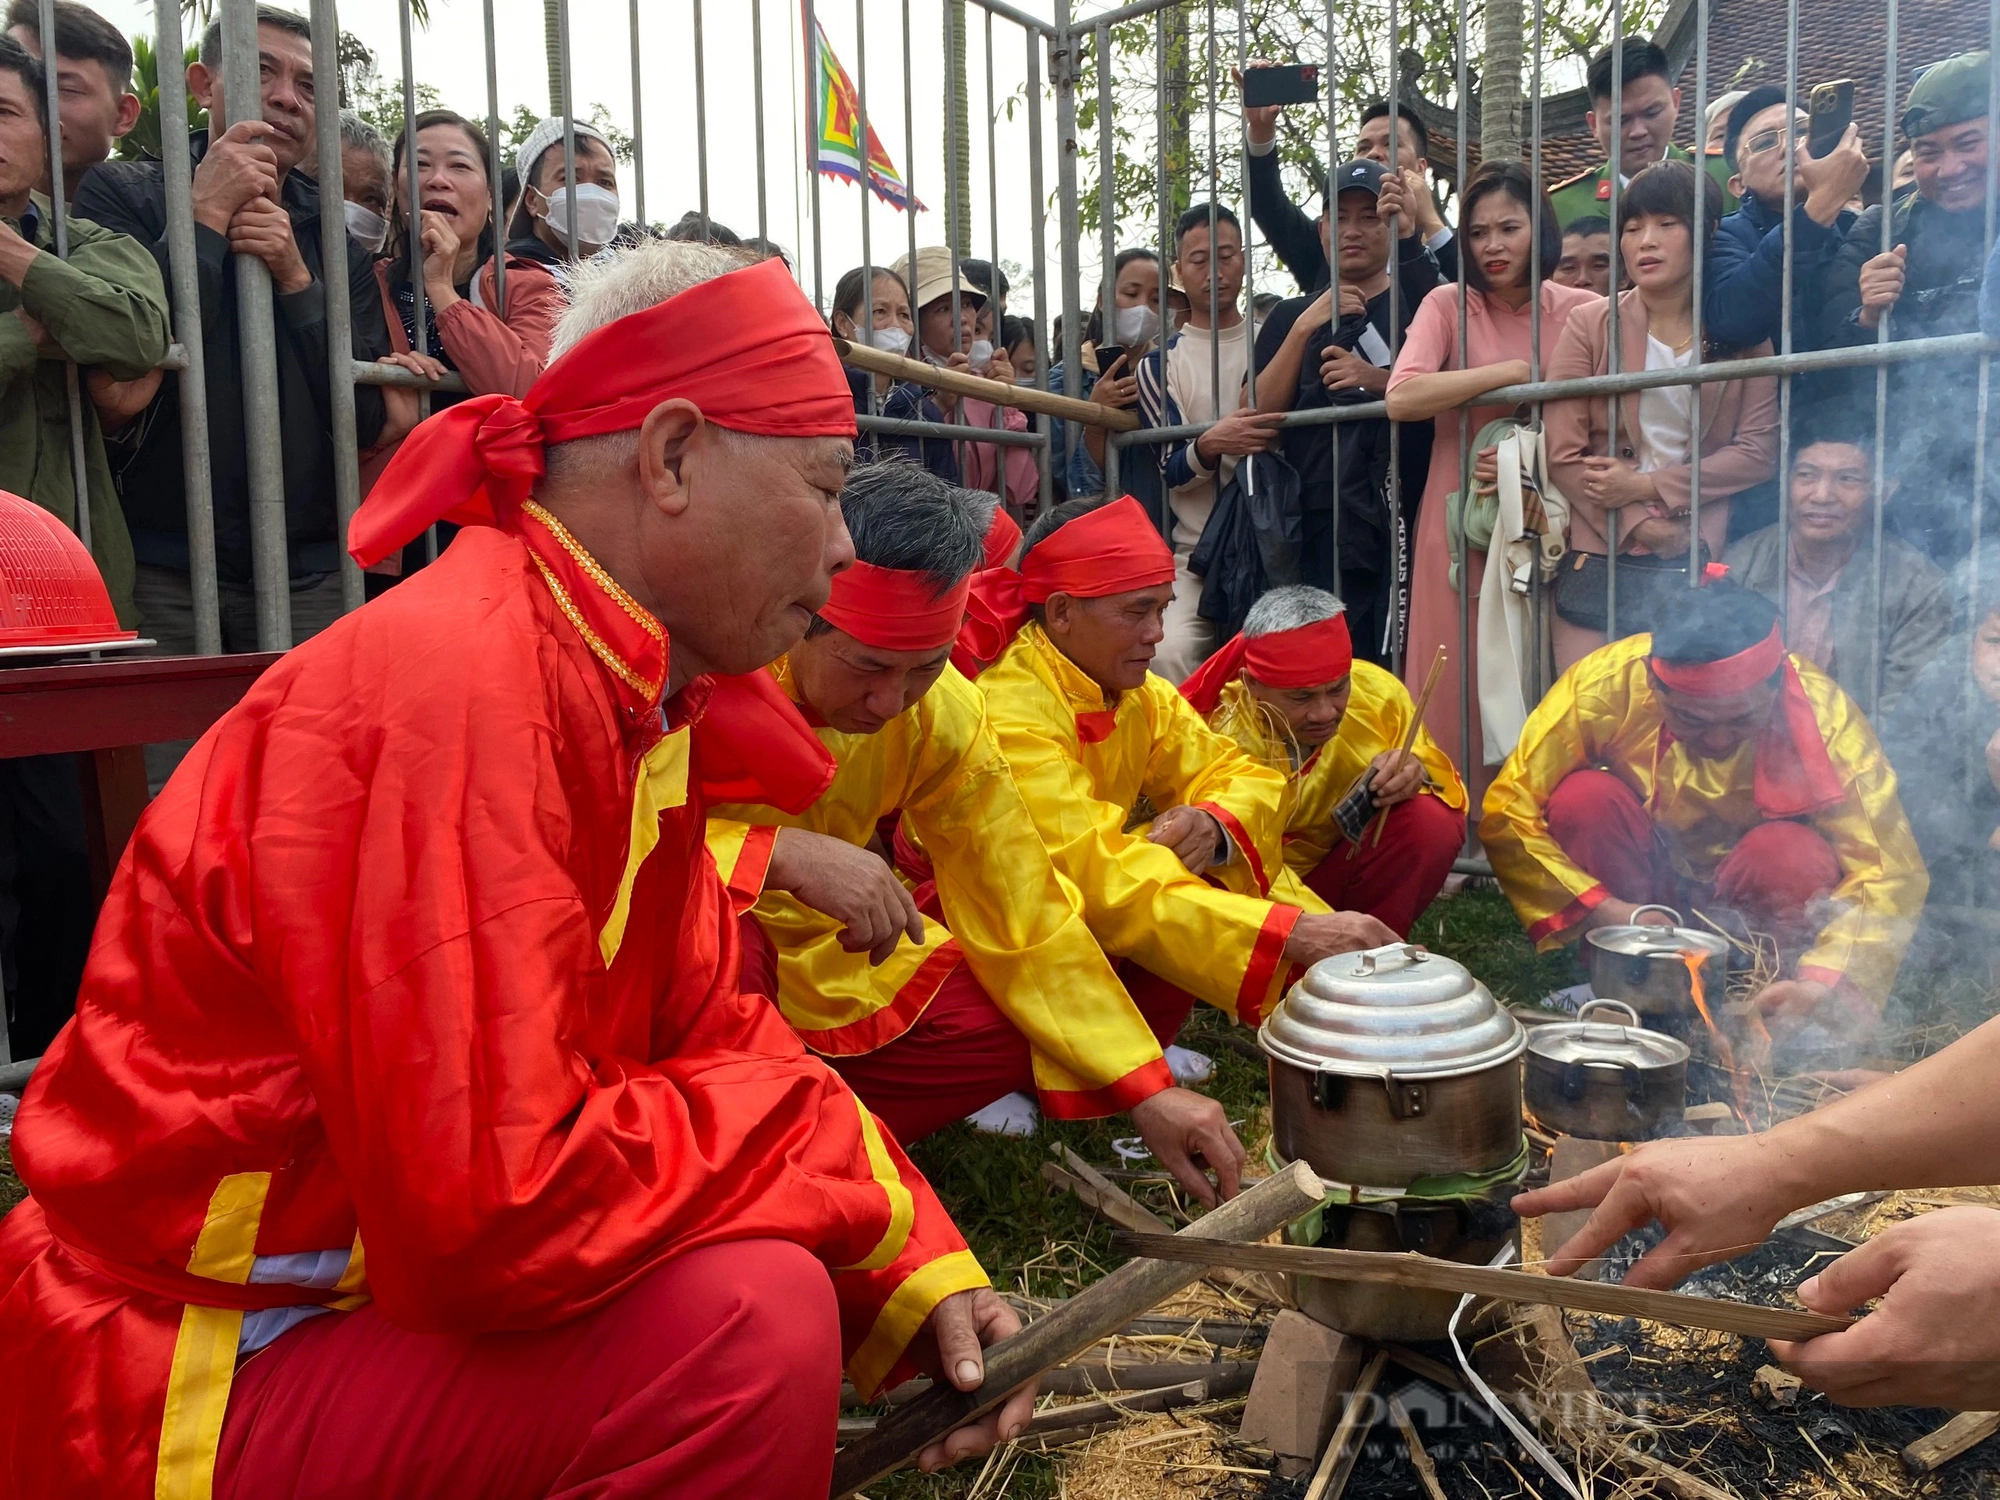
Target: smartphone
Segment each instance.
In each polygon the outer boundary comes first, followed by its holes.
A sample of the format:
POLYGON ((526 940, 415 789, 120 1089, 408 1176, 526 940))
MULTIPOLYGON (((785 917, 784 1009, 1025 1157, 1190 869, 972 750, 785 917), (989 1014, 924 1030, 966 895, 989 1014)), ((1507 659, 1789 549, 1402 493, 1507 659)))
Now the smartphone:
MULTIPOLYGON (((1117 360, 1127 354, 1126 347, 1114 344, 1102 344, 1097 347, 1096 356, 1098 369, 1100 376, 1107 372, 1117 360)), ((1121 371, 1121 375, 1129 375, 1134 373, 1128 368, 1121 371)))
POLYGON ((1815 158, 1824 158, 1839 144, 1853 118, 1855 84, 1852 80, 1843 79, 1816 85, 1809 96, 1809 122, 1807 142, 1808 153, 1815 158))
POLYGON ((1248 68, 1243 75, 1243 102, 1249 108, 1318 102, 1319 92, 1317 65, 1272 65, 1248 68))

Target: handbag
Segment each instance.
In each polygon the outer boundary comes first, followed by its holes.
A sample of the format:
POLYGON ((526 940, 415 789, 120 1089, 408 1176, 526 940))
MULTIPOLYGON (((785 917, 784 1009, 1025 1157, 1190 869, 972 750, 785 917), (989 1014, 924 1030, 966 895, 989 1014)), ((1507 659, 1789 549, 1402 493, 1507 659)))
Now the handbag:
MULTIPOLYGON (((1652 632, 1685 602, 1689 584, 1689 558, 1687 554, 1620 553, 1618 559, 1618 626, 1621 636, 1652 632)), ((1603 554, 1574 552, 1570 563, 1562 568, 1555 586, 1555 609, 1560 618, 1573 625, 1596 632, 1608 633, 1608 561, 1603 554)), ((1699 565, 1705 568, 1712 555, 1704 542, 1699 549, 1699 565)))

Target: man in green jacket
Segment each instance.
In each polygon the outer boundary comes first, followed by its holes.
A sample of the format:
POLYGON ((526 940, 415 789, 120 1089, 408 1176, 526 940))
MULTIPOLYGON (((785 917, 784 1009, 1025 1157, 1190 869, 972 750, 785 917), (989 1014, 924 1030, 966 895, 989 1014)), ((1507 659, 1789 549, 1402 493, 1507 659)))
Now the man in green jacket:
MULTIPOLYGON (((1590 65, 1586 76, 1592 104, 1585 121, 1607 158, 1599 167, 1550 188, 1550 199, 1559 224, 1565 226, 1581 218, 1611 214, 1610 152, 1614 128, 1619 134, 1619 171, 1625 180, 1663 159, 1694 160, 1689 152, 1672 144, 1682 99, 1666 54, 1658 45, 1642 37, 1627 37, 1600 52, 1590 65), (1615 121, 1611 109, 1614 65, 1620 75, 1619 113, 1615 121)), ((1724 191, 1726 212, 1736 205, 1727 188, 1731 170, 1723 156, 1707 156, 1704 165, 1724 191)))
POLYGON ((154 370, 167 353, 170 334, 167 296, 156 261, 138 241, 81 219, 68 220, 69 260, 54 254, 54 226, 49 202, 34 191, 48 164, 43 66, 10 37, 0 37, 0 488, 37 502, 76 530, 78 501, 66 362, 78 364, 89 544, 122 622, 131 626, 134 566, 131 542, 107 462, 100 419, 116 422, 143 408, 159 378, 154 370))

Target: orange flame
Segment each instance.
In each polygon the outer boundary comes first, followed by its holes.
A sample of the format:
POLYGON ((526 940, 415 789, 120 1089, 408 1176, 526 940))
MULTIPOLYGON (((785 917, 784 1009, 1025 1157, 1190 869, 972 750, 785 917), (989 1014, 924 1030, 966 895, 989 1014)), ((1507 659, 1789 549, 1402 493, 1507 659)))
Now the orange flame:
POLYGON ((1749 1072, 1738 1065, 1733 1047, 1710 1013, 1705 1001, 1705 988, 1701 970, 1706 955, 1697 950, 1682 950, 1680 955, 1690 975, 1690 998, 1713 1039, 1719 1063, 1730 1072, 1736 1112, 1746 1127, 1751 1124, 1749 1072))

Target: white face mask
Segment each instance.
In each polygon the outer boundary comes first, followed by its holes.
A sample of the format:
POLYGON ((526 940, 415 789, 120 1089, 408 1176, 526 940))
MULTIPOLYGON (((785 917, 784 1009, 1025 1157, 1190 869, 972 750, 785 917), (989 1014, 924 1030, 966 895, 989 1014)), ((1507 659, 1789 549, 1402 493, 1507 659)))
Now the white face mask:
POLYGON ((892 327, 876 327, 869 331, 868 341, 876 350, 901 355, 907 355, 911 337, 899 328, 892 327))
POLYGON ((966 350, 971 369, 975 372, 983 374, 990 368, 995 351, 993 343, 988 340, 980 339, 972 342, 966 350))
POLYGON ((568 238, 573 210, 575 221, 575 236, 579 245, 600 248, 611 243, 617 231, 620 202, 617 192, 594 184, 580 184, 573 188, 563 187, 548 195, 546 220, 552 233, 561 241, 568 238))
POLYGON ((348 201, 343 204, 344 215, 348 233, 371 252, 379 252, 386 241, 389 225, 385 218, 360 204, 348 201))
POLYGON ((1116 343, 1128 347, 1144 344, 1150 341, 1159 328, 1159 315, 1149 306, 1141 304, 1127 307, 1119 307, 1114 310, 1113 327, 1116 343))

